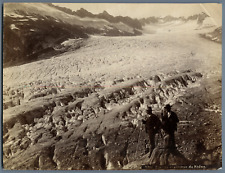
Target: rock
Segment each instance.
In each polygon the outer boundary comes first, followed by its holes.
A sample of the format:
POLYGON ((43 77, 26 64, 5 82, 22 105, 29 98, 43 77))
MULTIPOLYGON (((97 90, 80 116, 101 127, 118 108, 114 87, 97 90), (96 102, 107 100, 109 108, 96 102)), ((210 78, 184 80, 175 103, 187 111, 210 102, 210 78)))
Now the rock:
POLYGON ((84 116, 78 116, 77 119, 78 121, 82 121, 84 118, 84 116))
MULTIPOLYGON (((168 166, 181 165, 188 165, 189 163, 189 162, 178 150, 174 149, 159 148, 155 148, 152 153, 150 159, 149 164, 151 165, 158 166, 168 166)), ((163 167, 165 168, 167 167, 163 167)))
MULTIPOLYGON (((199 128, 197 122, 193 125, 178 125, 177 142, 177 149, 173 149, 163 148, 162 140, 156 134, 157 146, 149 159, 147 146, 149 143, 148 136, 145 132, 141 123, 142 115, 145 110, 146 105, 151 105, 155 114, 159 115, 161 107, 166 101, 173 101, 177 102, 176 98, 178 93, 183 97, 183 93, 179 93, 182 88, 186 90, 186 80, 192 80, 182 74, 176 74, 176 76, 170 75, 170 78, 160 76, 156 77, 148 82, 149 85, 154 83, 154 89, 147 87, 143 79, 139 79, 128 84, 124 80, 113 88, 102 88, 98 90, 90 89, 87 91, 77 92, 65 89, 61 94, 56 92, 49 96, 44 96, 39 103, 37 98, 33 100, 33 107, 30 102, 26 103, 29 108, 26 113, 20 113, 22 117, 30 121, 11 121, 5 130, 4 141, 5 168, 28 169, 63 169, 67 170, 86 169, 141 169, 141 165, 148 164, 152 166, 185 165, 190 165, 189 159, 194 158, 195 154, 193 145, 194 141, 185 139, 184 136, 192 137, 196 137, 196 133, 199 128), (17 154, 24 157, 18 161, 17 154), (35 105, 41 103, 41 109, 35 105), (59 106, 60 102, 65 105, 59 106), (58 106, 54 103, 58 101, 58 106), (189 130, 190 127, 195 129, 189 130)), ((193 108, 188 104, 174 104, 173 109, 183 121, 186 115, 185 111, 189 110, 197 113, 186 117, 195 120, 197 115, 202 116, 199 112, 201 107, 193 108), (182 108, 185 106, 187 109, 182 108)), ((215 133, 203 132, 208 134, 210 142, 217 139, 211 138, 215 133)), ((15 120, 20 119, 19 116, 14 116, 15 120)), ((203 159, 209 159, 207 154, 203 159)))
POLYGON ((20 147, 23 151, 23 149, 27 149, 29 146, 31 142, 31 141, 28 137, 24 137, 26 138, 23 138, 21 144, 20 142, 20 147))

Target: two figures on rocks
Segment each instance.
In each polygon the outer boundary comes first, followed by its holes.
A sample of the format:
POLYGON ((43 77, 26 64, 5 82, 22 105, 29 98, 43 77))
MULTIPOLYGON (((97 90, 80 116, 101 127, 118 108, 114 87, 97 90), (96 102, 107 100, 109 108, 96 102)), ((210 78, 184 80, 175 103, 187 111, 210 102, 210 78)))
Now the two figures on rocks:
POLYGON ((152 113, 152 109, 149 105, 146 110, 147 116, 146 120, 142 120, 143 124, 145 124, 145 130, 149 137, 150 143, 150 156, 155 147, 156 142, 155 141, 155 137, 157 133, 161 135, 163 137, 164 141, 164 147, 170 149, 174 149, 176 148, 175 143, 175 136, 174 134, 176 130, 177 132, 177 124, 179 121, 179 120, 175 112, 171 111, 171 105, 167 104, 168 105, 165 105, 161 113, 161 117, 160 119, 159 117, 152 113))

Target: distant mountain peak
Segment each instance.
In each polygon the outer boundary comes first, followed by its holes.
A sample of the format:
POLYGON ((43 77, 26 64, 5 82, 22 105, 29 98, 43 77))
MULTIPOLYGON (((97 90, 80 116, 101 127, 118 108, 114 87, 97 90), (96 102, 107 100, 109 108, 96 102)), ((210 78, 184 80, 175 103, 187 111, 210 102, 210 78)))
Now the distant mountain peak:
POLYGON ((88 12, 86 9, 82 8, 81 8, 78 10, 76 11, 88 12))
POLYGON ((103 12, 98 14, 100 16, 113 17, 115 16, 113 16, 106 11, 104 10, 103 12))
POLYGON ((85 9, 83 8, 81 8, 75 12, 75 14, 81 17, 94 17, 94 14, 93 14, 85 9))
POLYGON ((102 13, 103 14, 110 15, 107 11, 104 10, 102 13))

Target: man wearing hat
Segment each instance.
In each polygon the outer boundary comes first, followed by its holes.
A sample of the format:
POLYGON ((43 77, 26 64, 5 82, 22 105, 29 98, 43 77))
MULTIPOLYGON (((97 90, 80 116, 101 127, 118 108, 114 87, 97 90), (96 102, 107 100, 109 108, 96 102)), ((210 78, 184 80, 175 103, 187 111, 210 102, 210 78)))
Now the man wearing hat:
POLYGON ((164 138, 168 140, 166 141, 165 142, 166 147, 173 148, 175 148, 175 138, 174 134, 176 130, 177 132, 177 124, 179 121, 179 120, 175 112, 171 111, 171 105, 167 104, 164 108, 161 115, 162 127, 162 128, 167 135, 168 138, 164 138))
POLYGON ((155 147, 155 137, 156 133, 158 133, 160 129, 161 125, 161 121, 160 120, 156 115, 152 113, 152 108, 149 106, 148 106, 146 111, 147 115, 148 116, 146 120, 142 120, 143 124, 145 124, 145 129, 147 134, 148 133, 149 138, 150 142, 150 156, 151 154, 151 153, 155 147))

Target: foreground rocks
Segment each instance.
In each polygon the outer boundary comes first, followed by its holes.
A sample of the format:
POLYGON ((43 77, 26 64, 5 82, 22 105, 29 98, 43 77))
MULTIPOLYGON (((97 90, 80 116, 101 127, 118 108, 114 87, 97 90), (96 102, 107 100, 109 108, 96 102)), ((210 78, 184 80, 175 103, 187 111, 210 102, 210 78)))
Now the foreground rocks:
MULTIPOLYGON (((200 73, 188 70, 183 72, 175 72, 142 78, 126 79, 112 82, 109 88, 102 83, 92 83, 71 89, 63 88, 57 89, 47 88, 43 92, 48 94, 30 96, 27 101, 25 97, 21 97, 22 104, 18 105, 5 107, 3 121, 3 147, 4 169, 60 169, 64 170, 91 169, 144 169, 142 165, 179 165, 196 163, 206 165, 207 168, 215 169, 221 166, 220 160, 221 156, 221 136, 221 105, 221 92, 220 88, 214 90, 214 86, 220 82, 216 79, 210 82, 200 73), (177 150, 172 152, 158 148, 154 151, 152 157, 148 159, 148 137, 144 130, 141 120, 146 117, 144 113, 146 105, 151 105, 154 113, 159 116, 161 108, 166 103, 173 104, 173 109, 178 115, 181 122, 178 127, 178 131, 176 135, 177 150), (206 87, 209 95, 205 94, 206 87), (163 156, 168 156, 163 161, 163 156), (202 136, 195 136, 201 134, 202 136)), ((158 146, 162 146, 163 139, 158 139, 158 146)), ((148 169, 155 169, 152 166, 148 169)), ((9 88, 8 92, 12 92, 9 88)))

